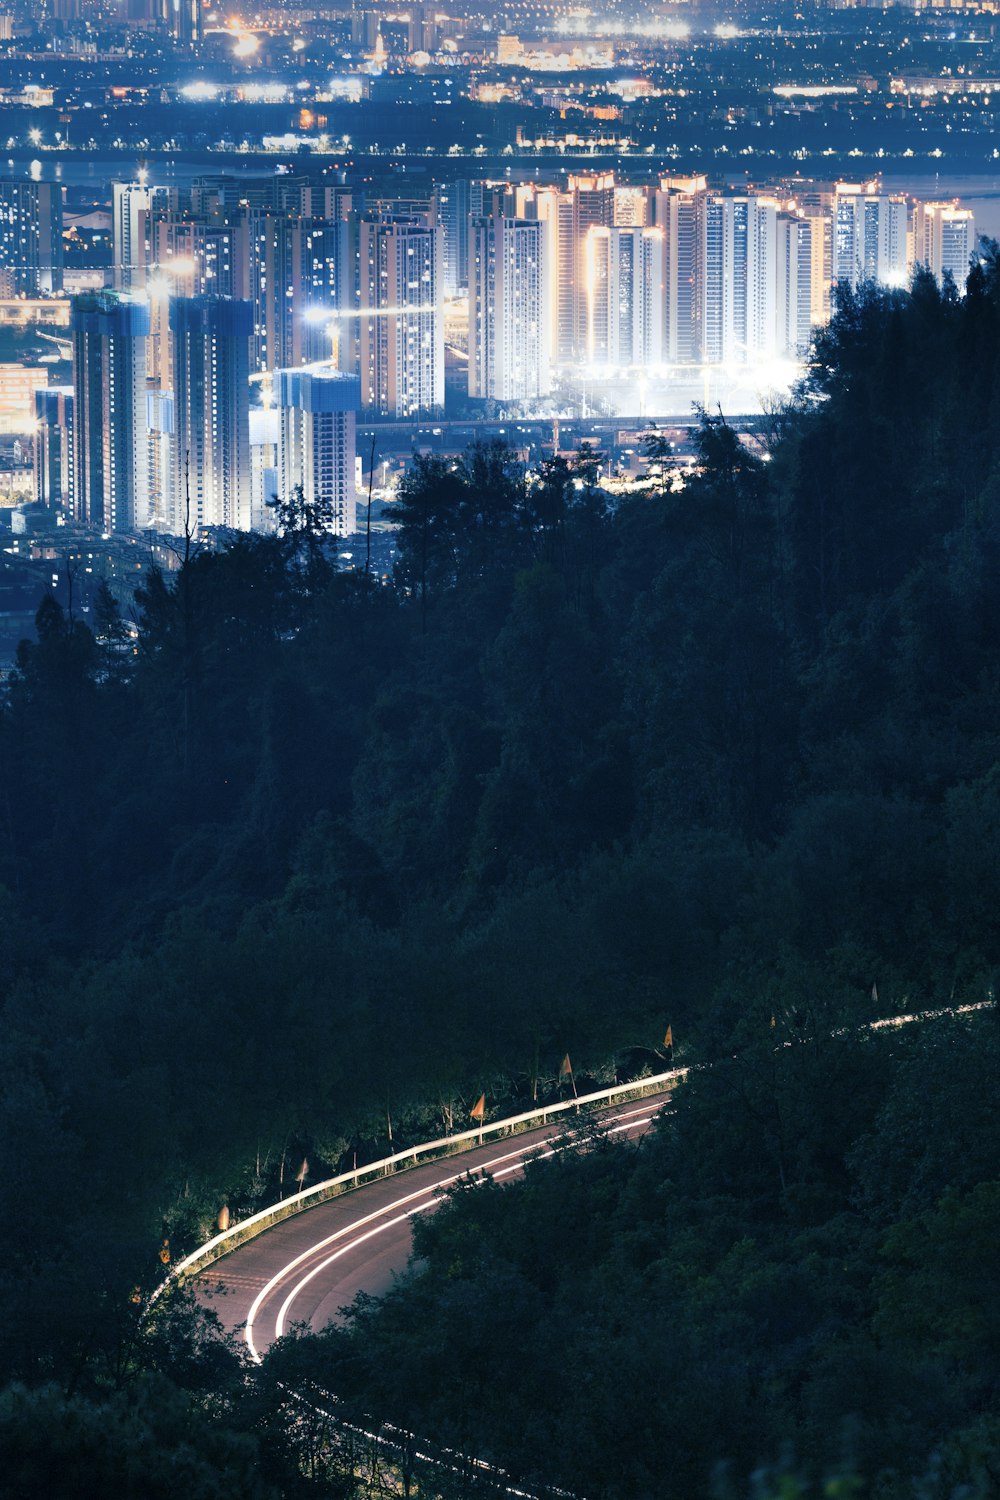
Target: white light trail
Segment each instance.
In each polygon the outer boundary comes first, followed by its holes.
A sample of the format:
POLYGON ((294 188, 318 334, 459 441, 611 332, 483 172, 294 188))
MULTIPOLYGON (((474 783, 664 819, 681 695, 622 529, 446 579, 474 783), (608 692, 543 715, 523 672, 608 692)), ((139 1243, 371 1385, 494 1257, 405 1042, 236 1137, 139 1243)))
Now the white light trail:
MULTIPOLYGON (((402 1196, 391 1203, 360 1218, 306 1249, 279 1270, 256 1296, 247 1315, 244 1336, 251 1357, 255 1363, 262 1363, 262 1357, 254 1342, 253 1329, 263 1305, 287 1276, 311 1257, 337 1241, 421 1198, 428 1200, 406 1209, 341 1247, 307 1274, 296 1286, 282 1304, 275 1325, 277 1338, 283 1334, 289 1308, 297 1295, 319 1273, 350 1250, 418 1213, 435 1206, 435 1195, 460 1180, 471 1168, 467 1168, 431 1185, 402 1196)), ((497 1177, 519 1170, 528 1154, 536 1151, 542 1159, 557 1154, 554 1148, 542 1149, 541 1142, 528 1142, 516 1150, 504 1153, 473 1169, 497 1177)), ((648 1101, 628 1112, 616 1115, 610 1134, 647 1124, 652 1117, 638 1118, 648 1111, 648 1101)))

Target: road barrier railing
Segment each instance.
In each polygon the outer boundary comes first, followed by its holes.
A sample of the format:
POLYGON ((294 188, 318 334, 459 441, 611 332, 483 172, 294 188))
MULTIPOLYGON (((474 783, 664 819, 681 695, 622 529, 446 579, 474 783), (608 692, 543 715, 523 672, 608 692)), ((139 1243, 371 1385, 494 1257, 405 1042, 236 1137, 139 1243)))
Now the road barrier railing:
POLYGON ((220 1232, 174 1265, 150 1299, 151 1306, 170 1284, 198 1274, 231 1251, 288 1218, 381 1177, 390 1176, 423 1163, 469 1151, 491 1138, 517 1135, 550 1123, 555 1118, 570 1116, 665 1091, 684 1081, 690 1070, 683 1066, 623 1084, 533 1108, 529 1111, 411 1147, 326 1180, 283 1199, 220 1232))
MULTIPOLYGON (((713 1066, 705 1063, 679 1068, 548 1105, 415 1146, 337 1176, 291 1196, 216 1235, 173 1267, 150 1299, 149 1306, 174 1282, 199 1273, 234 1249, 278 1223, 327 1200, 353 1190, 374 1179, 390 1175, 428 1161, 470 1150, 490 1137, 513 1136, 547 1124, 554 1117, 665 1092, 684 1081, 692 1071, 713 1066)), ((389 1448, 407 1445, 412 1455, 434 1467, 477 1474, 493 1483, 494 1491, 517 1500, 542 1500, 541 1493, 519 1488, 502 1469, 485 1461, 449 1450, 430 1451, 434 1445, 383 1422, 375 1433, 326 1410, 323 1414, 343 1430, 389 1448)), ((997 1008, 992 999, 875 1019, 856 1027, 834 1030, 832 1037, 900 1028, 918 1022, 957 1017, 997 1008)), ((567 1492, 549 1486, 545 1493, 554 1500, 578 1500, 567 1492)), ((317 1404, 296 1391, 289 1395, 321 1411, 317 1404)), ((323 1391, 323 1400, 336 1404, 337 1396, 323 1391)))
MULTIPOLYGON (((422 1163, 473 1149, 490 1137, 513 1136, 547 1124, 554 1118, 663 1092, 684 1081, 692 1069, 680 1066, 624 1084, 534 1108, 529 1111, 408 1148, 329 1179, 290 1196, 222 1231, 176 1264, 150 1298, 150 1307, 172 1282, 198 1274, 214 1262, 276 1224, 332 1198, 351 1191, 378 1177, 389 1176, 422 1163)), ((847 1035, 858 1030, 874 1032, 995 1008, 992 999, 881 1018, 833 1032, 832 1036, 847 1035)))

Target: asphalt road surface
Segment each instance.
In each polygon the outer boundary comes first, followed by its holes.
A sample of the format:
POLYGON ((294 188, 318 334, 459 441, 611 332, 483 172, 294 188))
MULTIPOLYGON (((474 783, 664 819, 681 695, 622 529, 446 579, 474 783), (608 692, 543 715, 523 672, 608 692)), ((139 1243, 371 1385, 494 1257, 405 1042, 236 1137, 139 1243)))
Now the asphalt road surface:
MULTIPOLYGON (((214 1309, 227 1330, 241 1330, 252 1356, 259 1360, 273 1341, 296 1324, 306 1324, 316 1332, 329 1324, 361 1291, 378 1297, 388 1291, 409 1262, 412 1217, 439 1206, 443 1190, 467 1174, 487 1173, 501 1181, 521 1173, 527 1155, 560 1149, 558 1143, 578 1122, 563 1115, 557 1122, 517 1136, 495 1139, 481 1147, 374 1181, 281 1222, 211 1265, 195 1279, 200 1298, 214 1309)), ((631 1138, 641 1135, 670 1097, 669 1091, 579 1116, 581 1122, 597 1121, 610 1133, 631 1138)))

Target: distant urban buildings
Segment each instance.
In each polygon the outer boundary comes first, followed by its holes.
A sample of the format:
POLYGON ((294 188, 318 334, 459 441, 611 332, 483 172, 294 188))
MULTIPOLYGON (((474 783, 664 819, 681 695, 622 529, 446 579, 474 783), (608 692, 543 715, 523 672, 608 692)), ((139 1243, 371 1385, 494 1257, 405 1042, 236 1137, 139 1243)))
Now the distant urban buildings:
POLYGON ((280 417, 278 448, 278 476, 282 498, 289 499, 299 491, 305 499, 319 501, 328 512, 330 527, 338 536, 350 536, 356 529, 355 449, 355 423, 359 397, 359 379, 319 364, 277 372, 277 399, 280 417))
POLYGON ((874 281, 891 286, 904 286, 907 275, 907 205, 903 195, 891 195, 860 186, 840 183, 836 186, 834 198, 834 281, 856 288, 864 281, 874 281))
POLYGON ((76 520, 109 533, 134 531, 149 524, 149 489, 147 419, 146 347, 149 330, 149 309, 145 302, 113 292, 79 296, 74 302, 71 319, 73 366, 73 513, 76 520))
POLYGON ((37 392, 35 398, 35 436, 33 452, 34 495, 36 500, 48 509, 73 509, 73 388, 52 386, 37 392))
POLYGON ((62 234, 63 230, 62 189, 59 184, 19 179, 2 179, 0 183, 0 298, 31 298, 58 293, 62 290, 64 255, 62 234))
POLYGON ((414 218, 386 219, 363 216, 359 232, 359 358, 362 407, 371 412, 400 419, 444 410, 443 272, 443 234, 441 228, 414 218))
POLYGON ((472 397, 500 401, 531 402, 549 389, 549 353, 544 302, 545 233, 542 221, 512 218, 499 214, 471 220, 469 308, 469 393, 472 397))
POLYGON ((913 245, 909 260, 911 264, 923 265, 939 280, 949 275, 961 291, 975 246, 971 211, 950 202, 916 202, 913 212, 913 245))
POLYGON ((169 315, 173 385, 173 426, 171 452, 171 483, 164 510, 162 529, 175 534, 207 527, 248 530, 252 527, 249 409, 250 352, 254 314, 249 301, 205 295, 170 300, 169 315))
POLYGON ((657 367, 663 365, 664 321, 663 298, 663 233, 659 228, 617 227, 593 227, 588 230, 585 247, 585 279, 587 306, 586 343, 587 364, 620 368, 657 367))
MULTIPOLYGON (((112 287, 71 300, 72 388, 39 392, 36 405, 35 497, 105 531, 268 528, 275 502, 297 491, 322 502, 334 531, 347 536, 355 525, 356 418, 407 423, 442 414, 448 397, 536 411, 545 400, 572 400, 573 391, 645 390, 677 373, 715 367, 764 371, 802 359, 815 328, 827 320, 837 283, 903 285, 916 265, 961 284, 976 242, 971 212, 952 202, 912 202, 873 183, 825 183, 794 177, 758 188, 719 190, 700 175, 622 184, 611 172, 566 174, 555 184, 454 178, 409 198, 380 198, 351 185, 288 172, 265 178, 206 173, 184 188, 116 181, 111 189, 112 287)), ((0 183, 0 278, 9 298, 42 299, 60 291, 59 191, 34 182, 0 183)))

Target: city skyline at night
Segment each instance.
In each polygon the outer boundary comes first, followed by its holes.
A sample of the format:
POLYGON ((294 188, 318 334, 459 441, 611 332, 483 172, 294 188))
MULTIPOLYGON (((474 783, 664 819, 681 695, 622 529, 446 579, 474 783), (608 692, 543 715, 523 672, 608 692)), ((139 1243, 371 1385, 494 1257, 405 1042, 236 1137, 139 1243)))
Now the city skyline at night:
POLYGON ((0 1489, 5 1500, 998 1500, 997 1254, 1000 1201, 1000 0, 0 0, 0 1489))

